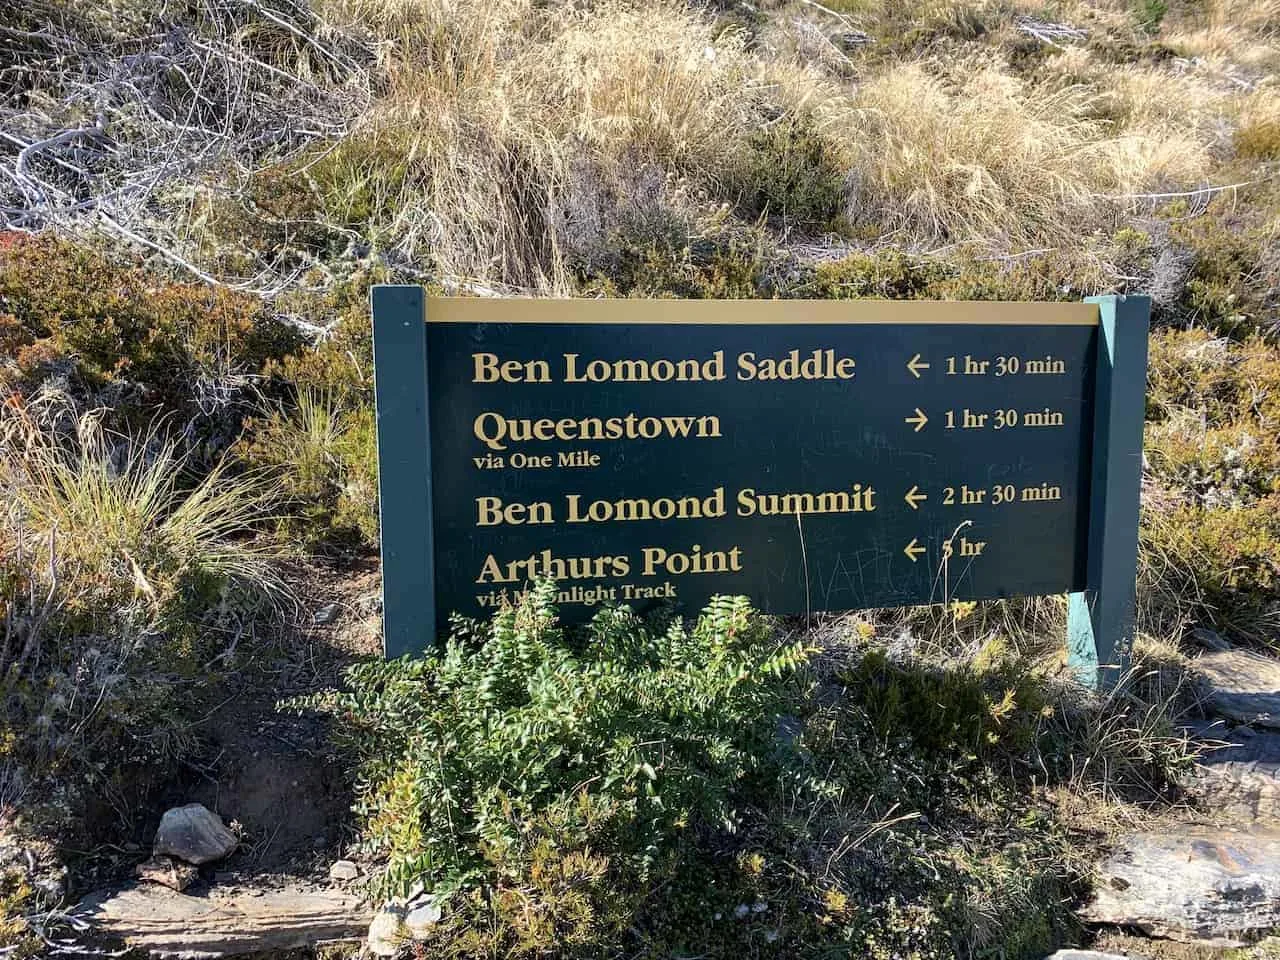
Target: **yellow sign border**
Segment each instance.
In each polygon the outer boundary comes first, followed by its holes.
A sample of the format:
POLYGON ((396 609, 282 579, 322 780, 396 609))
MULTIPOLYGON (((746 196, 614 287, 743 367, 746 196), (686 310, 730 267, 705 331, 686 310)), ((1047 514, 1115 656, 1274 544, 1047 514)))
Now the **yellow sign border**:
POLYGON ((426 300, 427 323, 658 324, 827 324, 831 325, 878 324, 1001 325, 1040 326, 1057 325, 1098 326, 1101 318, 1098 304, 1079 302, 941 301, 931 300, 739 300, 437 297, 426 300))

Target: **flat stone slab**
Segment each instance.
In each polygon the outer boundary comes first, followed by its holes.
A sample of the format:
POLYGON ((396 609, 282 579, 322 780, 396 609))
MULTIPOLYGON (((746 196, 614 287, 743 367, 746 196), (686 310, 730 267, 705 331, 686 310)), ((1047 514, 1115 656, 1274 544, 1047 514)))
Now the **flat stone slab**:
POLYGON ((224 892, 215 887, 202 897, 182 894, 148 883, 119 892, 90 895, 76 909, 74 915, 87 921, 91 933, 123 941, 131 947, 148 951, 154 956, 177 958, 212 958, 309 947, 317 943, 364 938, 374 910, 357 896, 328 889, 289 887, 273 890, 237 890, 224 892))
POLYGON ((1055 952, 1046 958, 1046 960, 1141 960, 1143 959, 1131 954, 1126 955, 1100 952, 1090 950, 1064 949, 1055 952))
POLYGON ((1243 724, 1280 729, 1280 660, 1241 649, 1207 651, 1193 662, 1193 668, 1200 678, 1206 705, 1219 715, 1243 724))
POLYGON ((1139 833, 1126 837, 1118 849, 1100 865, 1094 899, 1080 914, 1089 923, 1136 927, 1151 936, 1222 946, 1242 946, 1280 925, 1280 832, 1228 830, 1189 826, 1157 832, 1139 833))
POLYGON ((1224 721, 1213 723, 1198 723, 1187 728, 1188 733, 1202 744, 1203 753, 1186 787, 1206 810, 1246 823, 1261 821, 1280 821, 1280 732, 1254 730, 1244 726, 1228 729, 1224 721))

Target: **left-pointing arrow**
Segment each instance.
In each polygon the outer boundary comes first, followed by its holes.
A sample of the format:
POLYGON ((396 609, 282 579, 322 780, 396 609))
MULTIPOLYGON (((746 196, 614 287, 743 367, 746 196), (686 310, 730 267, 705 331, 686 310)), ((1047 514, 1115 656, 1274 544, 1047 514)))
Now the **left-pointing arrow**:
POLYGON ((904 496, 905 501, 914 511, 919 509, 919 503, 927 500, 927 495, 919 491, 918 485, 914 485, 904 496))
POLYGON ((909 559, 914 563, 918 561, 919 557, 926 552, 926 547, 919 545, 917 538, 913 538, 911 542, 904 548, 904 552, 909 559))
POLYGON ((920 370, 927 369, 931 367, 930 363, 922 361, 921 355, 917 352, 913 357, 906 365, 910 373, 917 379, 921 377, 920 370))
POLYGON ((914 425, 914 432, 920 432, 928 422, 927 416, 918 406, 914 411, 914 416, 905 418, 905 423, 914 425))

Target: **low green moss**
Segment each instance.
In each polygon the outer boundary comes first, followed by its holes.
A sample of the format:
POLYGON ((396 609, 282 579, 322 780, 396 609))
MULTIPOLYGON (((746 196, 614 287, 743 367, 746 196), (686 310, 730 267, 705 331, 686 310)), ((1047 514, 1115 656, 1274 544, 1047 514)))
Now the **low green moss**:
POLYGON ((823 262, 815 266, 789 289, 791 295, 819 299, 861 299, 865 298, 965 300, 1075 300, 1085 293, 1072 285, 1073 267, 1059 254, 1036 254, 1031 256, 984 260, 972 257, 949 258, 914 255, 893 248, 853 253, 839 260, 823 262))
POLYGON ((693 241, 678 246, 672 239, 631 240, 615 236, 609 259, 596 270, 579 278, 582 295, 653 298, 750 299, 770 296, 774 288, 769 276, 771 248, 763 233, 755 230, 713 228, 693 241))

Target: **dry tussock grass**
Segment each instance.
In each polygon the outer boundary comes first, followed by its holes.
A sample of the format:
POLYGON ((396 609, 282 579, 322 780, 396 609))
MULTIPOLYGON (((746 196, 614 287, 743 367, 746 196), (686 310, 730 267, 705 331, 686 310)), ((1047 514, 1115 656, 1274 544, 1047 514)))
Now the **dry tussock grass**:
POLYGON ((191 575, 227 578, 255 585, 271 593, 284 593, 273 564, 274 548, 250 538, 273 502, 273 489, 260 479, 232 476, 227 465, 219 466, 194 483, 184 485, 185 457, 157 430, 132 440, 106 434, 96 414, 78 416, 59 398, 53 395, 27 408, 11 404, 0 408, 0 491, 10 509, 0 516, 0 526, 14 543, 22 543, 31 568, 45 573, 69 606, 92 609, 106 596, 159 601, 172 600, 174 591, 191 584, 191 575))
MULTIPOLYGON (((850 219, 913 243, 978 242, 1018 246, 1060 242, 1090 226, 1108 196, 1198 182, 1209 168, 1211 148, 1222 139, 1219 105, 1207 83, 1171 83, 1155 69, 1120 70, 1101 92, 1080 84, 1038 84, 1013 76, 987 58, 942 69, 922 62, 891 63, 855 86, 765 45, 748 48, 743 36, 682 4, 607 1, 583 7, 516 0, 477 5, 443 0, 325 0, 320 11, 335 24, 355 24, 385 39, 384 52, 394 64, 391 89, 355 136, 362 150, 339 149, 351 170, 336 179, 375 197, 389 219, 380 230, 413 260, 428 260, 443 274, 513 283, 550 292, 571 291, 571 265, 602 238, 643 179, 654 212, 688 224, 739 194, 736 172, 754 133, 788 115, 811 115, 846 169, 850 219), (1179 124, 1189 90, 1195 120, 1179 124)), ((937 2, 932 14, 990 14, 989 5, 937 2)), ((885 3, 849 12, 886 15, 885 3)))
POLYGON ((551 291, 567 290, 566 252, 557 226, 574 217, 564 204, 581 193, 584 158, 594 191, 624 195, 619 178, 651 163, 668 173, 715 181, 755 121, 758 63, 746 53, 742 38, 731 31, 717 33, 712 21, 672 2, 636 6, 610 2, 582 10, 567 6, 537 6, 517 0, 491 5, 391 0, 332 0, 329 15, 357 21, 393 39, 400 50, 390 92, 356 134, 372 147, 358 153, 366 168, 355 179, 366 187, 377 166, 393 168, 378 188, 395 220, 388 229, 408 251, 428 253, 446 274, 502 280, 551 291))
POLYGON ((1211 162, 1210 149, 1230 141, 1226 119, 1239 92, 1238 88, 1217 83, 1195 74, 1175 75, 1163 68, 1140 65, 1104 68, 1099 65, 1095 67, 1094 81, 1101 91, 1106 115, 1123 129, 1153 140, 1175 141, 1179 151, 1192 153, 1201 169, 1207 169, 1211 162))
POLYGON ((1078 84, 1061 87, 1034 86, 989 64, 974 63, 951 78, 936 76, 919 62, 894 67, 863 85, 856 100, 863 122, 852 131, 849 146, 856 156, 850 178, 850 217, 879 222, 915 238, 960 241, 994 240, 1015 244, 1063 241, 1094 218, 1105 195, 1129 193, 1164 181, 1185 182, 1202 176, 1208 162, 1204 149, 1184 138, 1154 138, 1140 131, 1117 131, 1117 125, 1098 118, 1098 94, 1078 84))
POLYGON ((1257 76, 1275 72, 1280 66, 1280 2, 1276 0, 1208 0, 1201 9, 1171 25, 1162 37, 1168 45, 1187 57, 1200 58, 1208 66, 1229 72, 1233 66, 1238 66, 1257 76))

